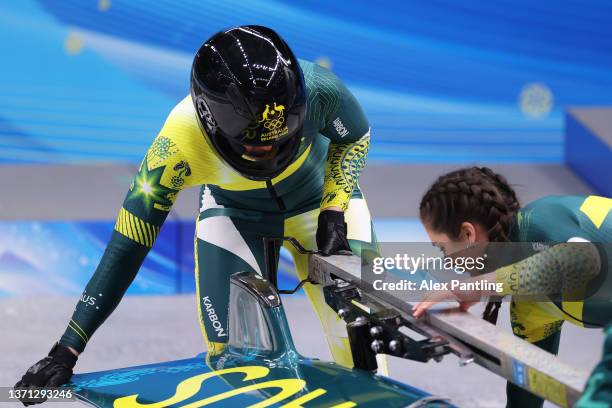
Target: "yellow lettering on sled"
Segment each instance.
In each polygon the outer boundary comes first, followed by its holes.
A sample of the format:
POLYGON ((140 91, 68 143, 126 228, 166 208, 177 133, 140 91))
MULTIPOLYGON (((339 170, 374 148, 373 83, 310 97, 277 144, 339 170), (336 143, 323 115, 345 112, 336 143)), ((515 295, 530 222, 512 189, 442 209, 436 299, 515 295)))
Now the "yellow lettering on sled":
MULTIPOLYGON (((243 382, 260 379, 267 376, 270 370, 266 367, 260 366, 247 366, 219 370, 197 375, 182 381, 177 385, 175 395, 163 401, 142 404, 137 401, 138 394, 121 397, 116 399, 113 404, 114 408, 161 408, 180 403, 194 396, 201 390, 203 382, 207 379, 233 373, 240 373, 244 374, 243 382)), ((183 406, 183 408, 196 408, 206 406, 234 396, 260 390, 274 388, 281 390, 276 394, 255 404, 249 406, 249 408, 262 408, 273 405, 302 391, 307 384, 304 380, 295 378, 266 381, 249 385, 207 397, 183 406)), ((312 400, 327 392, 323 389, 317 389, 300 397, 292 403, 287 404, 288 407, 300 407, 302 403, 312 400)), ((342 407, 349 407, 357 405, 350 401, 350 405, 341 404, 342 407)))

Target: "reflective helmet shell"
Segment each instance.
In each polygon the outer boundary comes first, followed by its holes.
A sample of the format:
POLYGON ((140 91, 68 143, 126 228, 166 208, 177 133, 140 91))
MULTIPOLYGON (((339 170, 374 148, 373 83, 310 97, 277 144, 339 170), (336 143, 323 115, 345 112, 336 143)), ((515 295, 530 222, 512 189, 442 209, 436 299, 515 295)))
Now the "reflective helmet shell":
POLYGON ((200 126, 208 136, 216 152, 232 167, 245 177, 257 180, 266 180, 277 176, 294 161, 297 154, 306 113, 306 89, 303 73, 297 59, 283 39, 271 29, 261 26, 248 25, 236 27, 215 34, 203 44, 195 56, 191 73, 191 94, 200 126), (245 146, 270 146, 269 153, 260 158, 250 157, 246 152, 245 146))

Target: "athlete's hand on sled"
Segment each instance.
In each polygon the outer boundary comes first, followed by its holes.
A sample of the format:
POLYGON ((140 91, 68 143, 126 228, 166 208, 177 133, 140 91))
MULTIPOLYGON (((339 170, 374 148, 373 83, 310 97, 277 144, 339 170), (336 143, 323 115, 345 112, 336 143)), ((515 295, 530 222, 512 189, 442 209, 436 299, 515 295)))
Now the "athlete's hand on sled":
POLYGON ((318 218, 318 226, 316 234, 316 238, 317 246, 321 254, 327 256, 343 251, 350 251, 350 248, 347 237, 347 225, 344 219, 344 213, 340 210, 330 209, 326 209, 321 211, 318 218))
MULTIPOLYGON (((76 352, 60 344, 56 344, 50 351, 48 356, 39 361, 29 368, 21 380, 16 383, 15 388, 22 389, 26 388, 49 387, 58 387, 68 382, 73 374, 73 369, 78 358, 76 352)), ((47 398, 42 398, 38 400, 28 400, 28 402, 21 401, 25 406, 32 405, 44 402, 47 398)))
POLYGON ((469 297, 466 299, 461 299, 453 292, 449 290, 441 290, 439 291, 431 291, 426 294, 417 305, 413 307, 413 317, 420 318, 428 310, 436 304, 442 302, 455 301, 459 302, 459 308, 464 311, 466 311, 472 306, 478 302, 469 297))

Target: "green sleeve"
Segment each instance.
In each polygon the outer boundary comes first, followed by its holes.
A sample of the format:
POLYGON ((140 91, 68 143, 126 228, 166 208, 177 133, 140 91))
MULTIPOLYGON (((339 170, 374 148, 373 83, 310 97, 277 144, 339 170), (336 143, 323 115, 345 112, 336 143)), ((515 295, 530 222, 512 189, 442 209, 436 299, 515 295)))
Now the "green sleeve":
POLYGON ((324 180, 324 190, 321 205, 322 209, 335 206, 346 209, 354 189, 357 185, 360 174, 365 165, 369 149, 370 139, 369 123, 359 103, 347 87, 332 73, 324 68, 315 65, 307 71, 312 77, 315 84, 314 91, 309 101, 309 109, 314 109, 313 113, 317 118, 320 125, 320 133, 327 137, 330 141, 327 158, 324 180))
POLYGON ((555 245, 514 264, 503 267, 496 271, 496 282, 503 283, 503 290, 502 295, 545 295, 562 294, 566 296, 574 295, 578 298, 583 294, 588 282, 600 273, 601 263, 599 253, 594 244, 582 243, 566 243, 555 245))
POLYGON ((96 330, 114 310, 133 281, 147 254, 154 243, 178 193, 178 189, 170 187, 184 184, 176 182, 178 178, 188 176, 190 172, 189 166, 184 160, 178 160, 180 154, 171 140, 163 136, 158 136, 140 166, 119 212, 113 233, 95 272, 84 290, 60 343, 75 348, 79 353, 83 351, 87 343, 96 330))
POLYGON ((315 87, 317 95, 317 104, 322 113, 322 117, 320 133, 329 138, 331 144, 344 144, 353 143, 361 139, 369 130, 370 126, 367 118, 360 104, 352 93, 333 72, 314 64, 313 70, 315 81, 315 87))

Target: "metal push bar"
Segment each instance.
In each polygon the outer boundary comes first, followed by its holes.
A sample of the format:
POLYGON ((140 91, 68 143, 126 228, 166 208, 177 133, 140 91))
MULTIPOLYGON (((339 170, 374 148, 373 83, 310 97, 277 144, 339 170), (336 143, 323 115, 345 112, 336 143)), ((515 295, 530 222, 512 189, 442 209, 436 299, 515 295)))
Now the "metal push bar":
POLYGON ((325 257, 311 252, 309 263, 309 282, 323 285, 326 302, 346 321, 355 366, 368 370, 376 369, 376 353, 382 353, 419 361, 439 360, 446 354, 452 353, 458 356, 462 365, 473 361, 513 383, 543 398, 563 407, 573 406, 579 397, 589 374, 560 361, 557 357, 471 314, 457 309, 429 312, 419 320, 412 318, 412 305, 383 291, 364 291, 361 279, 361 258, 353 255, 337 255, 325 257), (408 330, 424 336, 425 340, 415 340, 408 330))

